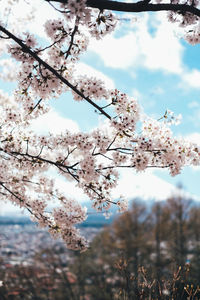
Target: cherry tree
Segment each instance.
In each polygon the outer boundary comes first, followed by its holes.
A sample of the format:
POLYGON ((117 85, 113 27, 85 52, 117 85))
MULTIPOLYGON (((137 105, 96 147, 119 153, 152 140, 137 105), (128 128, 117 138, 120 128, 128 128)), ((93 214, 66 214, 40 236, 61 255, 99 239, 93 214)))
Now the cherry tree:
POLYGON ((71 180, 90 198, 92 207, 98 211, 107 212, 111 205, 117 205, 120 212, 127 209, 127 200, 121 195, 117 200, 112 198, 112 190, 117 186, 121 168, 131 168, 139 171, 144 171, 148 168, 167 168, 172 176, 179 174, 185 165, 200 165, 200 149, 197 145, 185 140, 174 137, 169 125, 178 121, 171 111, 166 111, 162 119, 143 118, 140 107, 136 99, 130 97, 117 89, 108 89, 103 81, 93 76, 82 76, 76 74, 76 66, 82 54, 86 51, 91 38, 101 39, 114 31, 119 22, 120 16, 118 12, 126 12, 137 13, 147 11, 166 11, 166 16, 170 22, 178 22, 185 30, 185 39, 192 44, 199 43, 200 35, 199 19, 200 13, 198 0, 172 0, 168 1, 156 0, 147 0, 131 3, 102 0, 45 0, 58 15, 57 19, 47 19, 44 25, 45 34, 47 38, 45 43, 36 35, 26 30, 26 23, 32 21, 37 11, 34 7, 34 1, 29 0, 13 0, 7 1, 1 0, 0 36, 1 70, 0 79, 10 81, 17 81, 17 87, 10 96, 3 91, 0 91, 1 138, 0 147, 1 166, 0 179, 0 191, 1 201, 10 201, 16 205, 29 211, 33 219, 42 227, 47 227, 53 236, 61 236, 69 248, 83 250, 87 249, 87 242, 75 225, 84 221, 87 216, 87 210, 74 199, 69 198, 59 190, 50 171, 53 169, 66 180, 71 180), (68 130, 62 133, 39 135, 31 129, 30 125, 32 121, 47 113, 50 108, 49 99, 58 97, 67 92, 71 92, 75 101, 83 101, 87 102, 104 117, 106 125, 87 133, 83 132, 73 133, 68 130), (30 6, 29 13, 22 15, 21 21, 13 18, 15 6, 23 3, 30 6), (52 210, 47 207, 53 199, 56 204, 52 210))

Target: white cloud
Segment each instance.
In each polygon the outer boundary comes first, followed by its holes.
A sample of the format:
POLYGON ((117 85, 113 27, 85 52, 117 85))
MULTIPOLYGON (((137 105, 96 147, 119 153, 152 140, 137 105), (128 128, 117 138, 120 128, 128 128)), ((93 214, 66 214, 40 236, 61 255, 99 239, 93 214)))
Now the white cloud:
POLYGON ((100 41, 92 41, 89 49, 98 54, 104 62, 105 65, 114 68, 119 68, 124 69, 135 66, 143 66, 152 70, 160 70, 176 74, 180 74, 182 70, 182 64, 181 59, 183 51, 183 47, 178 39, 174 34, 174 26, 167 21, 163 14, 159 14, 150 17, 154 19, 156 24, 155 33, 151 33, 149 30, 149 16, 145 13, 142 18, 127 29, 127 33, 121 37, 117 38, 112 35, 108 36, 100 41))
POLYGON ((145 200, 152 199, 159 200, 157 201, 164 200, 171 195, 178 189, 176 187, 162 179, 153 174, 149 170, 142 173, 136 173, 130 170, 126 170, 121 173, 121 178, 117 187, 113 192, 113 197, 118 199, 121 194, 130 199, 131 198, 139 197, 145 200))
MULTIPOLYGON (((107 67, 122 69, 127 69, 132 77, 134 78, 138 75, 132 69, 138 67, 142 68, 144 67, 151 70, 160 71, 178 75, 181 80, 179 88, 200 88, 200 70, 196 69, 189 69, 183 62, 183 55, 184 49, 180 39, 183 35, 182 29, 177 27, 176 24, 169 23, 164 13, 160 12, 155 15, 144 14, 134 22, 130 23, 123 32, 126 32, 121 36, 116 38, 115 33, 109 35, 100 41, 92 40, 89 49, 99 55, 107 67)), ((125 18, 129 17, 129 15, 125 15, 125 18)))
POLYGON ((139 90, 138 90, 135 88, 133 88, 132 91, 132 93, 131 93, 133 97, 137 99, 141 99, 142 95, 139 90))
POLYGON ((96 77, 101 80, 104 81, 106 88, 113 89, 115 88, 115 85, 113 80, 112 79, 101 72, 90 66, 84 63, 80 62, 76 65, 76 74, 83 75, 92 76, 96 77))
POLYGON ((75 199, 79 202, 84 202, 89 200, 87 196, 83 193, 82 189, 81 189, 76 186, 74 181, 69 181, 65 180, 60 176, 55 178, 55 184, 58 189, 65 194, 65 196, 70 198, 75 199))
POLYGON ((144 55, 144 66, 150 69, 155 70, 161 70, 172 73, 176 74, 180 74, 182 70, 182 64, 181 59, 183 50, 183 46, 181 44, 179 39, 175 36, 174 31, 174 25, 170 24, 167 20, 164 14, 159 14, 155 16, 156 29, 154 34, 151 34, 148 30, 148 24, 147 22, 140 33, 139 42, 142 54, 144 55))
POLYGON ((138 47, 136 46, 137 42, 135 35, 133 33, 129 33, 120 38, 116 38, 112 35, 108 35, 103 39, 98 41, 94 40, 91 41, 89 48, 89 50, 91 50, 98 54, 101 58, 106 66, 114 68, 118 68, 125 69, 137 63, 137 60, 140 55, 138 47))
POLYGON ((190 71, 184 73, 182 78, 183 80, 184 85, 183 85, 185 88, 188 87, 196 88, 200 88, 200 71, 196 69, 194 69, 190 71), (187 83, 187 86, 186 85, 187 83))
POLYGON ((31 129, 38 133, 39 134, 46 134, 50 133, 57 134, 65 131, 66 130, 70 130, 70 132, 74 133, 79 131, 79 129, 78 124, 74 121, 63 117, 59 115, 59 113, 53 110, 52 110, 47 113, 48 114, 43 115, 36 119, 32 121, 31 129))
POLYGON ((199 129, 200 121, 200 108, 199 106, 192 110, 192 113, 190 113, 186 116, 188 121, 191 122, 192 122, 193 126, 199 129))
POLYGON ((13 204, 14 203, 9 202, 5 203, 6 202, 1 201, 0 214, 0 216, 7 215, 9 214, 9 216, 13 215, 18 216, 24 214, 25 211, 22 209, 13 204))
POLYGON ((199 132, 195 132, 193 133, 188 135, 184 138, 187 140, 200 146, 200 133, 199 132))
POLYGON ((192 108, 196 108, 195 109, 200 107, 200 103, 196 101, 193 101, 188 103, 188 107, 192 109, 192 108))
POLYGON ((121 173, 121 178, 118 185, 113 192, 113 198, 119 198, 120 195, 124 195, 128 199, 140 198, 146 201, 151 200, 160 201, 165 200, 170 197, 174 195, 180 195, 187 198, 200 201, 199 197, 184 190, 185 189, 181 190, 177 187, 153 174, 153 171, 149 169, 142 173, 137 173, 132 170, 123 170, 121 173))

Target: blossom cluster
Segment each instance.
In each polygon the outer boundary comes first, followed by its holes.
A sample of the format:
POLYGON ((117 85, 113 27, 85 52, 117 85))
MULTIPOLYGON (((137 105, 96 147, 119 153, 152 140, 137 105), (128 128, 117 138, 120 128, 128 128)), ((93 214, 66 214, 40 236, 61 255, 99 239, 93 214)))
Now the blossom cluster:
MULTIPOLYGON (((185 28, 185 33, 184 31, 183 37, 187 42, 193 45, 200 43, 200 26, 199 28, 200 17, 193 13, 188 11, 180 11, 182 10, 174 11, 173 9, 167 12, 168 19, 170 22, 179 24, 180 27, 185 28)), ((169 4, 173 4, 174 5, 178 4, 187 5, 194 9, 197 8, 199 9, 199 0, 185 0, 187 1, 179 0, 169 0, 169 4)), ((163 0, 156 0, 155 2, 160 4, 161 3, 168 3, 168 2, 167 2, 163 0)), ((155 1, 151 0, 151 3, 155 1)))
POLYGON ((91 17, 91 21, 89 22, 88 23, 89 33, 94 37, 97 39, 100 39, 106 35, 112 32, 115 28, 117 24, 117 19, 114 15, 114 14, 110 12, 106 13, 101 11, 100 13, 98 10, 93 11, 93 13, 96 12, 96 16, 94 13, 91 17))
MULTIPOLYGON (((105 85, 103 81, 94 77, 82 76, 77 76, 75 80, 75 82, 77 89, 83 93, 85 97, 89 97, 96 100, 106 99, 106 101, 109 97, 109 92, 105 87, 105 85)), ((75 92, 73 92, 73 94, 74 100, 79 101, 84 99, 75 92)))
POLYGON ((121 92, 115 89, 113 92, 112 90, 110 94, 112 98, 112 103, 114 104, 116 113, 118 115, 114 117, 111 122, 113 126, 117 129, 119 133, 123 133, 127 131, 133 132, 135 131, 136 123, 138 122, 139 118, 139 106, 136 100, 134 99, 129 99, 125 93, 119 93, 121 92))
POLYGON ((67 21, 73 21, 75 18, 77 24, 79 23, 87 27, 89 34, 97 39, 101 39, 102 38, 106 35, 112 32, 115 28, 117 24, 117 18, 113 13, 105 11, 105 10, 100 11, 97 9, 92 9, 86 6, 86 0, 79 1, 75 0, 69 0, 67 4, 61 4, 60 7, 63 12, 65 12, 64 16, 67 21))

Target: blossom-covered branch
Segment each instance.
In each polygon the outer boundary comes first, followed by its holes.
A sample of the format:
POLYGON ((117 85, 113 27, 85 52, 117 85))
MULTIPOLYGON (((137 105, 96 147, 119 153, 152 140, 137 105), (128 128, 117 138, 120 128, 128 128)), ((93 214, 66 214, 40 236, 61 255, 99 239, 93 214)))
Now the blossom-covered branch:
MULTIPOLYGON (((0 31, 4 32, 6 35, 14 41, 20 46, 23 53, 27 53, 38 62, 40 66, 42 66, 47 70, 48 70, 58 79, 66 85, 82 98, 86 100, 87 102, 93 106, 104 115, 108 118, 110 119, 111 117, 100 107, 88 97, 86 96, 79 90, 74 86, 65 78, 59 73, 57 72, 55 68, 53 68, 47 63, 38 56, 36 52, 32 51, 31 48, 26 45, 23 41, 18 38, 4 27, 0 25, 0 31)), ((67 52, 70 52, 70 48, 69 51, 67 52)))

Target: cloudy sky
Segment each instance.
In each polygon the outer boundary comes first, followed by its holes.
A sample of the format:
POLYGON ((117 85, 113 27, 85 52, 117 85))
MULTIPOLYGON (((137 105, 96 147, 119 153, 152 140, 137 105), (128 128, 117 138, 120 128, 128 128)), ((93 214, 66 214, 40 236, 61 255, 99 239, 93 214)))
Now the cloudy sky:
MULTIPOLYGON (((104 80, 108 87, 114 87, 136 98, 142 106, 145 113, 158 119, 165 113, 166 109, 170 109, 176 114, 182 114, 182 123, 178 126, 173 126, 172 130, 177 136, 187 138, 200 144, 200 62, 199 58, 200 46, 192 46, 186 43, 183 38, 183 30, 168 22, 164 13, 145 13, 141 14, 126 14, 118 16, 122 19, 115 33, 99 41, 91 40, 89 50, 82 57, 77 69, 80 74, 90 74, 104 80)), ((119 185, 113 193, 113 197, 123 194, 129 198, 137 196, 161 200, 167 198, 178 183, 182 183, 187 193, 200 198, 199 180, 200 176, 200 167, 187 167, 176 177, 169 176, 167 170, 149 170, 145 173, 139 174, 129 170, 122 173, 119 185)), ((101 119, 87 103, 78 103, 73 100, 70 93, 66 93, 58 100, 52 102, 52 112, 33 125, 37 131, 42 131, 45 123, 46 131, 53 131, 57 133, 65 128, 71 128, 75 133, 79 130, 88 131, 97 126, 101 119)), ((41 4, 36 22, 28 25, 34 31, 43 35, 41 24, 44 20, 44 15, 54 16, 55 12, 46 4, 41 4)), ((86 200, 80 190, 74 188, 72 183, 63 182, 60 178, 56 178, 60 187, 70 195, 82 200, 86 200)), ((9 91, 10 87, 0 80, 0 88, 9 91)))

